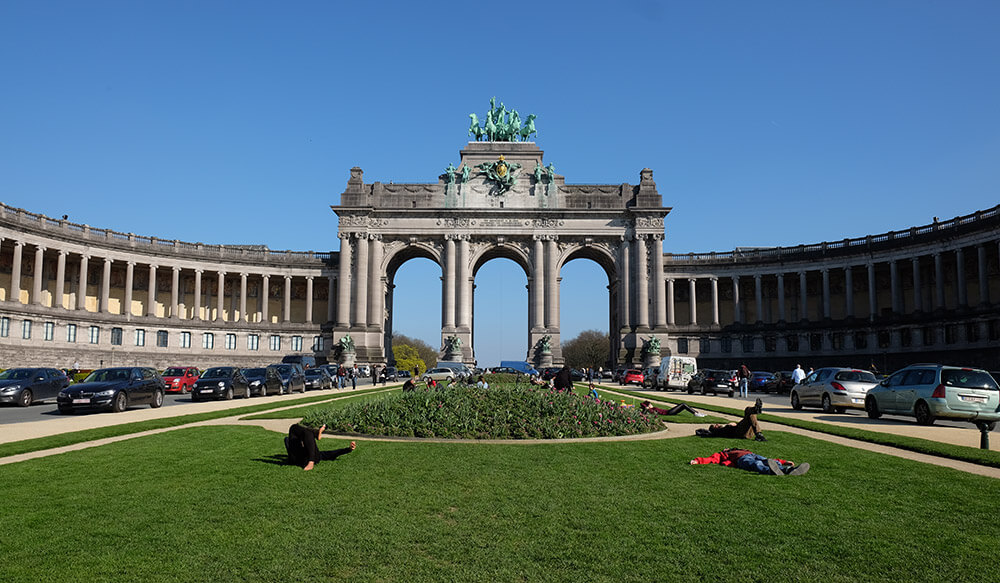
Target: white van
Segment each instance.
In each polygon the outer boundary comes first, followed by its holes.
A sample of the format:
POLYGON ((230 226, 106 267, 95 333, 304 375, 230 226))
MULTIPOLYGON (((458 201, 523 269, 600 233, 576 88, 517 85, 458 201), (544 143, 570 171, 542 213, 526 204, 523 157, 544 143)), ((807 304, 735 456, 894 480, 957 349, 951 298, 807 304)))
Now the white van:
POLYGON ((686 390, 691 377, 696 373, 698 369, 695 357, 679 356, 670 356, 661 361, 660 371, 656 380, 655 387, 662 390, 669 390, 673 389, 682 390, 686 390))

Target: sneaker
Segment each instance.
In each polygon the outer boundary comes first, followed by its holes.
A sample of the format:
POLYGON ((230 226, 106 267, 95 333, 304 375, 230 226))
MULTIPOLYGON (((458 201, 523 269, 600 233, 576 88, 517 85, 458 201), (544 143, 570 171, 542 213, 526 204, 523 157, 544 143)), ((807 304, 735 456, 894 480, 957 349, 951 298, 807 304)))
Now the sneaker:
POLYGON ((797 476, 802 475, 808 472, 810 465, 809 463, 803 463, 796 466, 791 470, 786 475, 797 476))
POLYGON ((696 412, 694 414, 695 417, 706 417, 706 413, 696 412))
POLYGON ((767 461, 767 465, 773 474, 779 476, 784 476, 785 474, 782 470, 781 464, 775 459, 769 458, 767 461))
POLYGON ((761 415, 762 407, 762 400, 758 397, 755 402, 755 413, 759 415, 760 413, 761 415))
POLYGON ((763 436, 762 432, 759 432, 755 435, 754 440, 757 441, 767 441, 767 439, 763 436))

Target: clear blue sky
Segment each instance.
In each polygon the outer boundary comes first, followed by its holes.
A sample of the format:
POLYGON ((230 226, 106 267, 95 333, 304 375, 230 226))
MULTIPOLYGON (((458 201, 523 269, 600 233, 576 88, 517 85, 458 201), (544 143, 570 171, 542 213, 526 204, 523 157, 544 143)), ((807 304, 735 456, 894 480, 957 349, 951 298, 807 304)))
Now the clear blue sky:
MULTIPOLYGON (((995 206, 1000 172, 1000 3, 994 1, 684 2, 419 3, 409 2, 65 2, 8 0, 0 4, 0 202, 119 231, 210 243, 263 243, 274 249, 336 251, 337 218, 327 207, 338 202, 352 165, 362 166, 367 180, 433 182, 467 140, 468 112, 485 113, 491 95, 537 118, 538 143, 569 183, 636 183, 640 168, 651 167, 669 214, 665 249, 674 253, 834 240, 912 226, 995 206)), ((523 356, 526 350, 526 278, 507 260, 488 262, 477 280, 477 355, 482 365, 523 356)), ((437 270, 425 261, 413 261, 400 270, 395 330, 438 343, 440 292, 437 270)), ((563 335, 567 340, 586 328, 607 329, 606 280, 593 264, 575 260, 563 271, 563 335)))

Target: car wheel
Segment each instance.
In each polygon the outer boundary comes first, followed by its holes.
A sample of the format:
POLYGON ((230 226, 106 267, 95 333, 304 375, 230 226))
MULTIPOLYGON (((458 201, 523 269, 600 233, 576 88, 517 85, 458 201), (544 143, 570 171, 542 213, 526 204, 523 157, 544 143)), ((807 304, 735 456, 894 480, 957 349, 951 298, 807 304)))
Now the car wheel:
POLYGON ((121 412, 127 409, 128 402, 127 401, 127 395, 122 391, 115 396, 112 404, 112 408, 114 412, 121 412))
POLYGON ((832 402, 829 394, 824 394, 822 398, 822 409, 824 413, 834 413, 834 407, 832 406, 832 402))
POLYGON ((867 414, 870 419, 876 419, 880 418, 882 414, 878 407, 877 400, 873 397, 868 397, 865 402, 865 409, 867 414))
POLYGON ((154 393, 152 402, 150 403, 151 408, 158 408, 162 406, 164 399, 164 392, 157 389, 154 393))
POLYGON ((226 391, 224 396, 225 400, 232 400, 234 395, 233 390, 230 386, 226 391))
POLYGON ((927 404, 923 401, 918 401, 914 408, 914 413, 917 423, 921 425, 933 425, 935 418, 931 413, 927 404))
POLYGON ((33 397, 32 393, 30 389, 24 389, 21 393, 18 401, 18 405, 22 407, 27 407, 31 405, 33 401, 33 397))
POLYGON ((796 410, 801 410, 802 406, 797 392, 792 391, 790 400, 792 408, 796 410))
POLYGON ((247 386, 245 390, 245 393, 244 398, 249 399, 251 398, 251 390, 249 386, 247 386))
POLYGON ((183 395, 188 393, 188 389, 187 385, 182 385, 180 391, 181 394, 183 395))

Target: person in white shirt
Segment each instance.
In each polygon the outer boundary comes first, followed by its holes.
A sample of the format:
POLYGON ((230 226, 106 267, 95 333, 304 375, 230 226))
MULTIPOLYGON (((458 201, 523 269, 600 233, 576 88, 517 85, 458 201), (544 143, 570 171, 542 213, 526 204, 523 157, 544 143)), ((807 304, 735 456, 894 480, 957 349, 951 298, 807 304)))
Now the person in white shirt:
POLYGON ((806 377, 805 373, 801 367, 798 363, 796 367, 792 373, 792 380, 793 384, 799 384, 806 377))

